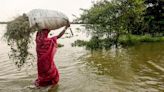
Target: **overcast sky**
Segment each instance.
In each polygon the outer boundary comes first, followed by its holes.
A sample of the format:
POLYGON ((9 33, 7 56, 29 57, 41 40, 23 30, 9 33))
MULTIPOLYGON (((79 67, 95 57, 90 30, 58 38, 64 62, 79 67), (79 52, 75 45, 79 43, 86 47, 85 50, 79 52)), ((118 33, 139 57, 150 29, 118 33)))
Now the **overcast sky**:
POLYGON ((46 9, 57 10, 62 12, 66 14, 70 19, 71 21, 74 17, 73 18, 72 14, 78 15, 82 12, 78 9, 82 8, 86 9, 90 7, 92 4, 91 2, 95 0, 0 0, 0 21, 8 21, 19 15, 23 14, 21 13, 26 13, 33 9, 46 9))

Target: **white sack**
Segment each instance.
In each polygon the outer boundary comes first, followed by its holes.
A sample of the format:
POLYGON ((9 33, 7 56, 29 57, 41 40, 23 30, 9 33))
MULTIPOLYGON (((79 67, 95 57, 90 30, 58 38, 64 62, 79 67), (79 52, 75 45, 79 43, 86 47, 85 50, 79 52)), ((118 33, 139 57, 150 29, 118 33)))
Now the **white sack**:
POLYGON ((57 29, 66 25, 69 20, 67 16, 61 12, 50 10, 39 9, 35 9, 31 11, 27 14, 27 15, 29 19, 30 27, 35 26, 36 24, 40 27, 39 28, 43 29, 47 28, 51 30, 57 29))

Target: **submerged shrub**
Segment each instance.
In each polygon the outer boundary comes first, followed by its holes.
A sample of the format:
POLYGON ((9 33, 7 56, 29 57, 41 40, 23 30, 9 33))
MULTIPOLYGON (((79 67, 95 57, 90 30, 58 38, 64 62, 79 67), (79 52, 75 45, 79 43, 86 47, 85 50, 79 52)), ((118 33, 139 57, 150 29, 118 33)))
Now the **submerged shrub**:
POLYGON ((85 45, 89 42, 82 40, 75 40, 77 41, 73 41, 75 42, 71 44, 73 47, 77 46, 81 47, 82 46, 87 46, 85 45))

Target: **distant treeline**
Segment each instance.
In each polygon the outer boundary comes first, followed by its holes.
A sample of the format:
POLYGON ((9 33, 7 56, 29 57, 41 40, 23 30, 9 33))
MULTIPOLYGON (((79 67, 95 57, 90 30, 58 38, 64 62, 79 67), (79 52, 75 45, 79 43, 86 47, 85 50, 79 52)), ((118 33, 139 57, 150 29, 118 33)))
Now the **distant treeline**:
POLYGON ((83 24, 85 23, 79 22, 72 22, 69 24, 83 24))
POLYGON ((0 22, 0 24, 7 24, 9 22, 0 22))
MULTIPOLYGON (((70 23, 72 24, 85 24, 82 22, 74 21, 72 22, 70 23)), ((0 22, 0 24, 8 24, 10 22, 0 22)))

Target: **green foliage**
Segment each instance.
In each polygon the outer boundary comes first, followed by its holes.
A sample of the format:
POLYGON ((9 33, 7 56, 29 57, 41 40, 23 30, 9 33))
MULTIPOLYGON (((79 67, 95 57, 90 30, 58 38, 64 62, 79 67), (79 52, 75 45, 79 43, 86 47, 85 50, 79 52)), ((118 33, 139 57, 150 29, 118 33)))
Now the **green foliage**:
POLYGON ((73 44, 72 42, 72 46, 80 46, 78 47, 86 46, 87 49, 96 49, 100 48, 98 49, 102 48, 102 40, 101 40, 97 37, 93 36, 90 41, 78 40, 76 40, 73 44))
POLYGON ((19 68, 26 62, 24 61, 34 58, 33 55, 27 50, 30 48, 29 45, 32 41, 32 34, 37 30, 39 29, 36 28, 30 29, 28 19, 26 15, 22 15, 24 16, 20 16, 15 19, 16 20, 10 21, 7 25, 7 30, 5 34, 4 35, 4 36, 6 39, 11 49, 11 53, 9 55, 10 58, 13 59, 13 60, 18 67, 19 68))
MULTIPOLYGON (((142 43, 143 42, 147 43, 150 42, 162 42, 164 41, 164 37, 151 37, 153 36, 146 34, 148 35, 137 35, 128 34, 124 35, 121 35, 118 40, 118 42, 121 46, 125 47, 127 46, 131 46, 142 43)), ((106 39, 99 39, 96 37, 92 37, 90 41, 78 40, 76 40, 73 44, 72 42, 72 46, 77 46, 81 47, 85 46, 87 50, 88 49, 91 50, 104 49, 108 49, 114 44, 112 39, 109 39, 111 40, 104 38, 106 39)))
POLYGON ((164 4, 162 0, 109 0, 111 1, 106 0, 102 0, 100 1, 94 2, 92 7, 91 8, 87 10, 83 9, 83 13, 79 19, 79 20, 88 25, 85 26, 90 32, 93 37, 98 37, 98 39, 99 43, 97 45, 97 41, 92 39, 88 42, 90 42, 89 46, 92 48, 103 47, 109 47, 113 45, 117 46, 123 43, 124 44, 128 44, 128 45, 137 43, 142 42, 148 42, 161 41, 160 37, 152 38, 152 36, 160 36, 164 35, 164 32, 161 30, 164 30, 162 26, 164 22, 163 21, 163 11, 160 7, 164 4), (135 36, 131 36, 134 35, 140 35, 139 37, 135 36), (150 6, 154 8, 150 9, 150 6), (144 2, 148 3, 150 4, 144 4, 146 3, 144 2), (151 2, 153 6, 150 5, 151 2), (151 36, 144 35, 147 34, 151 36))
POLYGON ((128 46, 138 44, 142 42, 160 42, 164 41, 164 37, 151 37, 153 36, 146 34, 148 35, 134 35, 128 34, 130 35, 124 35, 120 36, 119 41, 120 44, 124 46, 128 46))
POLYGON ((101 49, 107 49, 111 47, 112 45, 112 41, 111 41, 108 39, 99 39, 98 37, 94 36, 88 41, 80 40, 76 40, 73 44, 72 42, 72 46, 79 46, 80 47, 85 46, 87 50, 88 49, 92 50, 101 49))
MULTIPOLYGON (((144 13, 145 8, 143 0, 113 0, 110 2, 105 0, 103 1, 102 1, 95 3, 91 9, 87 10, 85 10, 83 14, 82 14, 80 19, 79 20, 83 21, 85 23, 95 25, 93 26, 97 28, 90 27, 93 29, 97 29, 98 28, 102 29, 99 31, 104 32, 115 32, 120 33, 118 32, 126 31, 127 30, 128 32, 132 31, 139 31, 139 29, 141 29, 143 17, 141 15, 145 14, 144 13)), ((95 31, 97 32, 99 29, 95 31)))
POLYGON ((81 40, 76 40, 73 44, 72 42, 72 46, 80 46, 78 47, 85 46, 87 43, 87 41, 81 40))
POLYGON ((155 33, 163 33, 164 36, 164 6, 163 8, 164 4, 164 1, 162 0, 145 0, 145 3, 147 6, 146 12, 144 20, 145 20, 145 24, 147 25, 146 28, 146 32, 147 30, 150 34, 155 35, 157 34, 155 33))
MULTIPOLYGON (((142 32, 143 16, 145 8, 143 0, 112 0, 110 1, 104 0, 94 3, 94 4, 89 10, 85 10, 79 19, 79 20, 84 22, 85 23, 90 25, 86 25, 86 28, 90 30, 93 36, 97 36, 101 39, 105 37, 105 39, 112 41, 110 44, 118 46, 118 39, 120 35, 129 33, 134 34, 141 34, 142 32)), ((110 46, 112 45, 108 45, 110 46)))
POLYGON ((59 48, 65 46, 62 44, 58 43, 58 46, 59 48))

